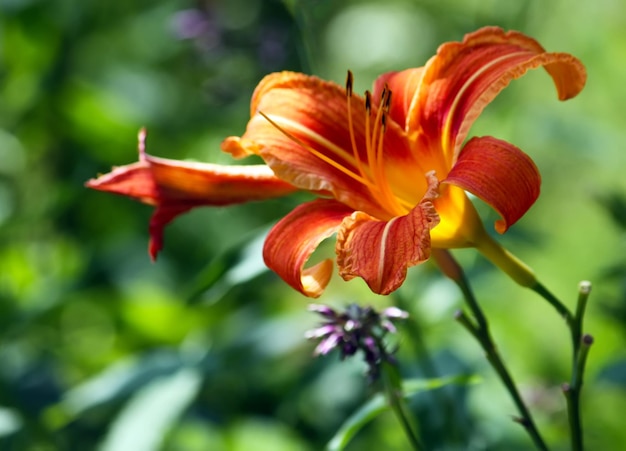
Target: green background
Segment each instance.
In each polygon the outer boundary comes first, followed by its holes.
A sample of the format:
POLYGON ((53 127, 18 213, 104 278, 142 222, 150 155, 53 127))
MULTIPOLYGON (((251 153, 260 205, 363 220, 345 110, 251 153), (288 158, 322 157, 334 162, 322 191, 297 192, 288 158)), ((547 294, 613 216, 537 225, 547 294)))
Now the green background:
MULTIPOLYGON (((617 450, 626 447, 623 413, 626 408, 626 112, 626 3, 615 1, 536 0, 509 2, 492 0, 356 1, 309 0, 126 1, 0 0, 0 450, 311 450, 323 448, 346 418, 371 396, 360 360, 340 362, 336 355, 312 359, 313 344, 302 337, 319 319, 306 312, 307 300, 263 268, 260 252, 264 231, 299 202, 298 196, 263 203, 194 211, 177 219, 166 231, 165 248, 155 265, 147 255, 147 225, 152 209, 131 200, 84 189, 83 182, 116 166, 136 161, 136 134, 141 125, 148 128, 148 152, 162 157, 231 163, 218 147, 224 137, 244 132, 251 92, 265 73, 287 69, 311 73, 343 83, 347 68, 355 74, 355 91, 363 92, 381 72, 423 65, 440 44, 488 24, 527 32, 549 50, 569 52, 582 59, 588 70, 588 85, 576 99, 560 104, 544 71, 536 71, 515 82, 487 108, 470 133, 492 135, 515 143, 535 160, 543 175, 542 196, 526 216, 499 240, 536 270, 542 282, 573 309, 579 280, 594 282, 585 329, 597 339, 589 357, 582 413, 589 450, 617 450)), ((437 391, 453 403, 451 415, 431 392, 418 395, 411 403, 420 420, 425 440, 433 449, 524 450, 531 444, 521 428, 510 420, 515 409, 473 340, 452 318, 462 301, 456 288, 429 263, 410 270, 407 282, 393 297, 375 297, 360 279, 345 283, 336 274, 321 302, 339 306, 355 301, 380 307, 398 303, 407 309, 441 375, 479 374, 479 383, 437 391)), ((568 448, 567 419, 560 384, 570 379, 568 330, 553 310, 535 294, 517 286, 471 250, 457 252, 492 323, 493 333, 547 439, 557 449, 568 448)), ((393 416, 385 413, 359 432, 348 450, 406 449, 406 442, 393 416)), ((424 375, 425 354, 402 326, 398 337, 401 371, 409 378, 424 375)), ((489 231, 496 214, 479 205, 489 231)), ((319 255, 332 255, 332 241, 321 247, 319 255)))

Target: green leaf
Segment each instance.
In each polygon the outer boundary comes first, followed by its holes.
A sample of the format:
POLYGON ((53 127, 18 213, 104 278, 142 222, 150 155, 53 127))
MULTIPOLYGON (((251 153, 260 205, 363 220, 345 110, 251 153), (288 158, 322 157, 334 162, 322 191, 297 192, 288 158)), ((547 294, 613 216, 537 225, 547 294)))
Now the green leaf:
POLYGON ((164 437, 178 418, 195 397, 201 385, 202 379, 201 374, 196 370, 189 368, 185 368, 168 377, 164 377, 154 381, 137 393, 126 406, 113 423, 99 451, 122 451, 126 450, 141 451, 150 451, 158 449, 164 437))
POLYGON ((328 451, 334 451, 343 450, 349 442, 363 426, 372 420, 381 413, 390 410, 383 395, 378 393, 352 415, 344 423, 331 440, 327 446, 328 451))
POLYGON ((61 402, 56 408, 55 416, 61 414, 69 420, 77 417, 87 410, 122 398, 134 393, 141 387, 155 379, 177 373, 184 365, 179 354, 169 351, 161 350, 145 356, 140 359, 132 359, 121 361, 81 384, 74 387, 65 393, 61 402))
POLYGON ((264 227, 247 234, 211 261, 200 274, 189 286, 185 291, 189 303, 197 302, 204 298, 211 298, 215 303, 234 286, 248 281, 267 270, 262 257, 262 248, 268 228, 264 227))
MULTIPOLYGON (((343 450, 359 430, 381 413, 388 411, 390 407, 382 393, 379 393, 374 396, 346 420, 326 447, 330 451, 336 451, 343 450)), ((460 385, 468 385, 477 383, 481 380, 479 377, 471 375, 458 375, 431 379, 411 379, 402 381, 403 391, 403 397, 409 398, 420 392, 437 389, 451 384, 460 385)))

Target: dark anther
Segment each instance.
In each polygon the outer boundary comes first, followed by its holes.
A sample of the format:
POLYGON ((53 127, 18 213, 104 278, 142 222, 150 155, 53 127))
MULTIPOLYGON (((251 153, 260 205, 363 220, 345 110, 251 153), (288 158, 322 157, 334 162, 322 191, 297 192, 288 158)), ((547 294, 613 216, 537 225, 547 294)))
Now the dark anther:
POLYGON ((346 88, 347 96, 351 96, 353 91, 353 76, 352 72, 348 70, 347 74, 346 83, 346 88))

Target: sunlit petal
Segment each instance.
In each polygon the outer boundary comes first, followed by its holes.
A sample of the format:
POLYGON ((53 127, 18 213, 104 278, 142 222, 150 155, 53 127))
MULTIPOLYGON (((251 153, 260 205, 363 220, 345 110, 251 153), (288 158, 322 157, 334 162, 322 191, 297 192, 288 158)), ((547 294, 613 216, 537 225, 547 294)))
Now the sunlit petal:
POLYGON ((277 178, 266 165, 232 166, 186 162, 154 157, 140 152, 140 161, 132 164, 116 168, 109 173, 87 182, 85 186, 98 190, 128 196, 157 208, 150 222, 151 243, 148 250, 154 260, 162 246, 163 228, 177 216, 197 206, 216 206, 227 205, 282 196, 296 191, 295 187, 277 178))
POLYGON ((422 129, 428 136, 439 136, 447 159, 452 162, 456 157, 471 125, 488 103, 512 80, 520 77, 530 69, 544 67, 553 79, 560 99, 565 100, 577 95, 585 85, 586 75, 584 67, 575 57, 565 53, 547 53, 534 39, 514 31, 507 32, 495 27, 486 27, 466 36, 463 42, 453 42, 442 45, 435 56, 427 63, 418 92, 409 114, 409 128, 422 129))
POLYGON ((352 209, 338 202, 328 199, 320 199, 299 206, 277 223, 270 231, 265 242, 263 254, 266 265, 284 279, 291 286, 308 297, 318 297, 322 293, 329 281, 332 274, 333 265, 332 260, 327 259, 309 268, 304 267, 313 252, 322 241, 335 233, 345 217, 352 213, 352 209))
POLYGON ((402 127, 406 127, 407 116, 411 103, 414 99, 414 95, 421 81, 423 72, 423 68, 413 68, 398 72, 389 72, 382 75, 375 81, 373 92, 373 96, 375 99, 380 97, 385 85, 392 91, 391 105, 390 110, 390 117, 402 127))
POLYGON ((503 219, 496 221, 495 227, 498 232, 503 233, 513 224, 522 217, 539 196, 541 179, 538 170, 531 158, 510 143, 491 137, 472 138, 464 147, 457 162, 444 182, 455 185, 474 194, 491 206, 501 215, 503 219))
POLYGON ((428 259, 430 252, 430 231, 440 221, 431 201, 436 197, 437 183, 435 176, 430 175, 430 188, 422 201, 405 216, 396 217, 388 221, 381 221, 363 212, 356 212, 344 220, 338 233, 337 242, 337 262, 340 274, 347 281, 355 277, 362 277, 373 292, 380 294, 388 294, 398 288, 404 281, 407 269, 428 259))
POLYGON ((431 231, 431 243, 434 248, 463 248, 475 246, 477 241, 480 240, 485 232, 480 218, 476 209, 464 190, 456 186, 450 184, 442 183, 440 186, 440 196, 434 202, 436 210, 440 217, 440 224, 431 231))
MULTIPOLYGON (((252 117, 245 132, 240 141, 229 137, 223 146, 238 155, 246 152, 259 154, 279 177, 302 189, 329 194, 343 203, 377 216, 390 217, 388 213, 373 196, 372 191, 381 188, 372 181, 372 162, 368 160, 366 140, 366 116, 370 118, 373 128, 377 109, 376 101, 372 102, 371 113, 367 114, 364 99, 356 94, 351 95, 349 103, 345 88, 337 84, 301 74, 283 72, 265 77, 255 92, 252 103, 252 117), (353 130, 354 147, 351 136, 353 130)), ((406 174, 406 167, 419 167, 419 163, 413 157, 403 129, 392 120, 387 120, 384 136, 384 157, 380 163, 387 174, 406 174)))

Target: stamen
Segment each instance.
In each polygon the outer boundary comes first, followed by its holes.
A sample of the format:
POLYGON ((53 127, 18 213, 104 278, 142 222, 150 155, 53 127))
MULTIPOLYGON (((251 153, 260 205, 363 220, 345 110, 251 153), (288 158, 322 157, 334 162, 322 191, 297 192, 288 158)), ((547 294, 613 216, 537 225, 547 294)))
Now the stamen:
POLYGON ((257 112, 273 126, 288 138, 304 148, 305 149, 318 158, 362 184, 366 186, 371 191, 372 189, 376 189, 371 182, 360 175, 355 173, 342 165, 303 142, 294 136, 269 117, 269 116, 260 110, 257 112))
POLYGON ((379 187, 383 199, 387 208, 393 211, 397 214, 403 214, 404 211, 400 202, 390 188, 385 171, 385 166, 383 161, 384 153, 384 137, 386 130, 388 117, 390 106, 391 92, 386 84, 382 91, 380 104, 376 118, 376 122, 372 136, 372 140, 377 138, 376 147, 371 150, 371 159, 368 153, 368 159, 374 178, 374 183, 379 187))
POLYGON ((353 75, 351 71, 348 71, 346 83, 347 101, 348 126, 353 156, 355 160, 358 172, 362 178, 367 179, 367 175, 363 166, 363 164, 359 156, 354 133, 352 117, 351 103, 353 84, 353 75))
MULTIPOLYGON (((322 161, 351 178, 365 187, 382 207, 393 215, 402 215, 412 208, 413 204, 403 199, 397 198, 388 182, 384 162, 384 137, 388 124, 388 118, 391 102, 391 92, 386 84, 383 90, 378 108, 372 125, 372 97, 369 91, 365 92, 365 159, 361 157, 357 144, 352 115, 353 73, 348 70, 346 78, 346 94, 349 138, 352 148, 351 156, 338 148, 335 149, 331 142, 326 142, 323 137, 310 136, 313 140, 323 146, 327 147, 356 169, 352 170, 306 143, 279 124, 277 120, 282 123, 284 118, 279 117, 275 120, 258 109, 257 113, 286 137, 322 161)), ((286 126, 300 128, 295 124, 289 125, 288 120, 286 126)))
POLYGON ((391 89, 389 89, 389 86, 385 85, 385 92, 387 92, 387 100, 384 102, 383 102, 385 106, 384 107, 388 113, 391 108, 391 89))
POLYGON ((351 97, 353 92, 353 76, 352 72, 348 70, 347 74, 346 85, 346 92, 348 97, 351 97))
POLYGON ((370 159, 369 155, 370 155, 371 142, 370 127, 371 105, 371 95, 369 91, 365 91, 365 106, 366 110, 365 123, 365 142, 368 165, 369 166, 370 159))
POLYGON ((411 206, 407 201, 395 198, 388 185, 384 173, 382 158, 383 158, 383 138, 386 128, 386 124, 390 103, 391 91, 385 86, 381 100, 381 107, 376 118, 374 130, 370 134, 371 108, 371 95, 370 91, 365 91, 365 107, 366 111, 365 124, 365 150, 367 161, 367 166, 360 157, 354 132, 351 104, 351 97, 353 86, 353 72, 348 71, 346 83, 348 114, 348 127, 355 164, 360 175, 364 180, 368 180, 366 186, 377 201, 389 208, 394 208, 400 215, 404 210, 398 203, 410 210, 411 206), (380 139, 376 142, 375 140, 380 131, 380 139), (378 123, 382 124, 381 128, 378 123))

